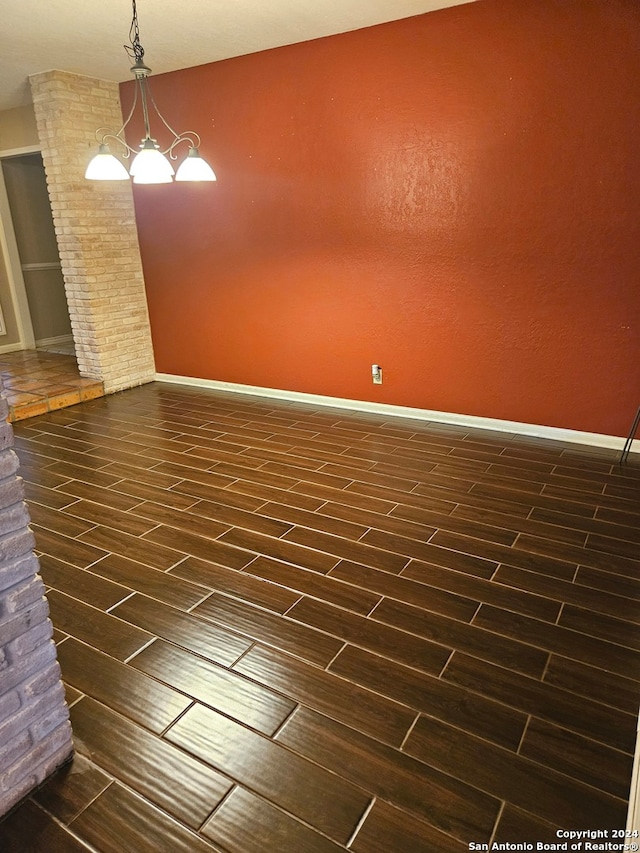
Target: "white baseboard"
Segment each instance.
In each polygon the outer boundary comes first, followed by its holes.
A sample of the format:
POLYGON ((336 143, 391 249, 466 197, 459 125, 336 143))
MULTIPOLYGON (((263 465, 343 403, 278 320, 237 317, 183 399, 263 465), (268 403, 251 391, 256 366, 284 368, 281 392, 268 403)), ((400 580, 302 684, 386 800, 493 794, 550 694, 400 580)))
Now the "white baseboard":
MULTIPOLYGON (((489 418, 364 401, 254 386, 156 372, 156 381, 229 392, 260 396, 335 408, 340 408, 392 417, 400 417, 458 425, 466 427, 507 432, 565 442, 622 450, 626 439, 622 437, 489 418)), ((635 439, 630 449, 634 452, 640 452, 640 439, 635 439)))
POLYGON ((25 350, 25 345, 21 342, 15 342, 11 344, 5 344, 0 346, 0 354, 4 354, 9 353, 21 351, 25 350))
POLYGON ((65 345, 72 343, 74 339, 72 334, 70 334, 35 340, 36 348, 42 348, 54 346, 65 345))

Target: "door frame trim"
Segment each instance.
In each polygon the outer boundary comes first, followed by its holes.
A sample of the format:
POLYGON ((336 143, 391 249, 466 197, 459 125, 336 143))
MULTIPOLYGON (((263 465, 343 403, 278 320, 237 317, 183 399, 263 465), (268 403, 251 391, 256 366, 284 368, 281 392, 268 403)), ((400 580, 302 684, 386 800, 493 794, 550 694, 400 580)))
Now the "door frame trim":
MULTIPOLYGON (((0 244, 17 324, 19 340, 13 348, 18 349, 35 349, 35 340, 27 296, 13 223, 4 177, 0 162, 0 244)), ((19 148, 0 150, 0 161, 34 153, 40 153, 40 146, 26 146, 19 148)))

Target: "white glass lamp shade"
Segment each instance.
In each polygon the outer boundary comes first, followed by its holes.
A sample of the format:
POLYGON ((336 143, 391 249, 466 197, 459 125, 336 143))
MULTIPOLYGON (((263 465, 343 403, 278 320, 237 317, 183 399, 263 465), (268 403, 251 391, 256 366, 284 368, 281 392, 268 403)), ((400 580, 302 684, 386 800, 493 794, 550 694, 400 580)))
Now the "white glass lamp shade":
POLYGON ((201 181, 216 181, 217 179, 213 170, 200 155, 198 148, 192 146, 189 150, 188 155, 178 168, 175 179, 177 181, 190 181, 194 182, 201 181))
POLYGON ((106 144, 100 144, 99 149, 99 153, 92 158, 87 167, 85 174, 85 179, 96 180, 126 180, 130 177, 125 167, 116 157, 111 154, 106 144))
POLYGON ((156 148, 152 140, 148 138, 144 142, 142 148, 132 161, 130 172, 134 183, 147 184, 171 183, 174 170, 167 158, 156 148))

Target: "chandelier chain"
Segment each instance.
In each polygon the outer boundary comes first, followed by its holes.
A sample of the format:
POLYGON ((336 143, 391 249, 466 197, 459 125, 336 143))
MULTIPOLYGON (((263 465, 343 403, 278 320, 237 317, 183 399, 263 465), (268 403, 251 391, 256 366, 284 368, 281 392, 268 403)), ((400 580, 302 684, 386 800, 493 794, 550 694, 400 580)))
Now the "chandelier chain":
POLYGON ((124 45, 125 49, 131 58, 138 62, 143 62, 144 50, 140 42, 138 20, 137 15, 136 0, 132 0, 133 15, 129 33, 130 45, 124 45))

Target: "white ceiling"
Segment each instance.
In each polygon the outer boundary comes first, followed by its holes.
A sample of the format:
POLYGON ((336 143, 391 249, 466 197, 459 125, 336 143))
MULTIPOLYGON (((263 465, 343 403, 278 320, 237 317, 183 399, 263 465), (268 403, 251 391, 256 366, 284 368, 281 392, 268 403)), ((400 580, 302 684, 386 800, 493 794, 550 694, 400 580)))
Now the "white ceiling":
MULTIPOLYGON (((474 0, 181 0, 137 0, 140 40, 145 50, 145 60, 156 74, 356 29, 465 3, 474 0)), ((127 43, 132 14, 131 0, 0 0, 2 43, 0 50, 0 111, 31 102, 27 76, 42 71, 57 69, 118 81, 130 79, 130 63, 122 46, 127 43)))

